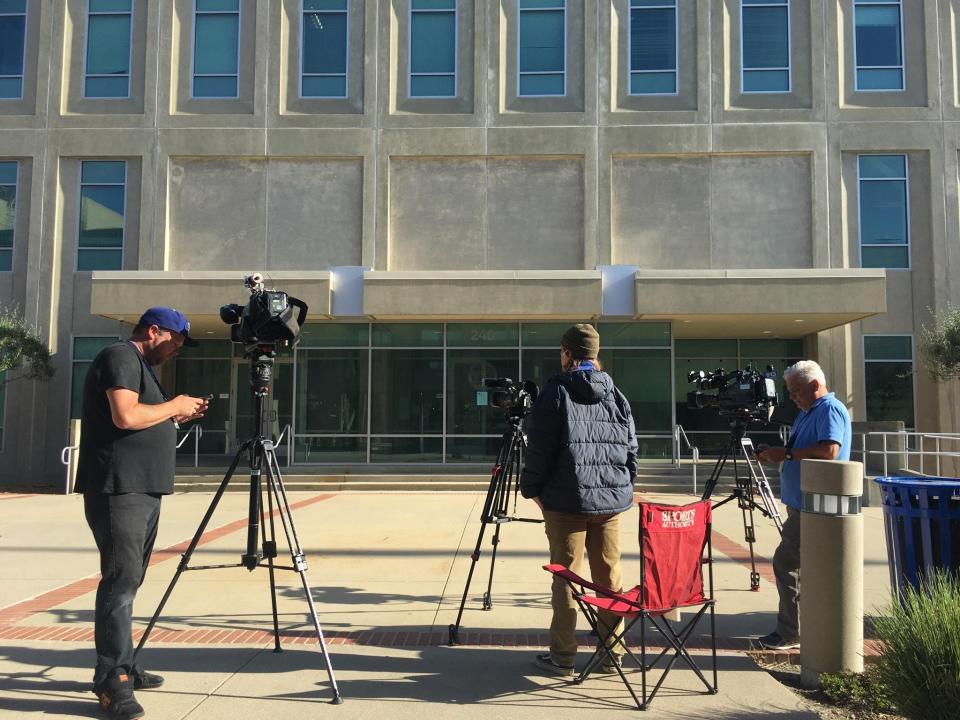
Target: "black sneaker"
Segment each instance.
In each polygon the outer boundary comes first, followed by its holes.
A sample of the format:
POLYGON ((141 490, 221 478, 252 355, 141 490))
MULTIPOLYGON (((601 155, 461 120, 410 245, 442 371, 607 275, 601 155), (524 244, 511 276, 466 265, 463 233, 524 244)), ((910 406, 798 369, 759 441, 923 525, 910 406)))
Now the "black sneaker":
POLYGON ((127 673, 117 673, 110 677, 95 689, 99 702, 101 710, 105 712, 107 716, 116 720, 132 720, 143 717, 145 713, 143 707, 139 704, 134 696, 134 682, 127 673))
POLYGON ((559 664, 554 661, 549 653, 542 653, 535 656, 535 664, 539 667, 553 674, 568 677, 574 675, 574 669, 573 665, 568 666, 559 664))
POLYGON ((161 687, 165 681, 162 676, 148 672, 139 668, 135 668, 132 672, 135 690, 149 690, 161 687))
POLYGON ((766 649, 777 650, 785 650, 800 648, 800 638, 785 638, 775 631, 757 639, 759 644, 766 649))

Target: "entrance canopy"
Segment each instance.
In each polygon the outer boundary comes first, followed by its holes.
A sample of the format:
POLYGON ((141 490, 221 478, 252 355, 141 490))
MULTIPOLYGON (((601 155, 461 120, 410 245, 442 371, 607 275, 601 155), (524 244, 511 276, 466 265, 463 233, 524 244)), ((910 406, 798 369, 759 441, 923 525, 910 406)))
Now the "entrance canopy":
MULTIPOLYGON (((311 321, 338 319, 395 320, 483 320, 620 319, 672 321, 675 337, 800 337, 886 312, 885 270, 868 269, 706 270, 647 270, 609 266, 593 271, 474 271, 395 272, 354 269, 347 283, 337 271, 278 271, 265 273, 267 285, 306 301, 311 321)), ((145 308, 155 305, 174 305, 191 319, 194 334, 202 338, 228 338, 228 328, 219 320, 219 306, 228 303, 246 303, 249 296, 242 283, 243 271, 96 271, 92 276, 91 314, 134 323, 145 308)))
POLYGON ((635 297, 638 320, 673 320, 675 337, 799 337, 850 323, 886 311, 886 288, 885 271, 881 269, 793 269, 773 270, 637 271, 635 278, 635 297))

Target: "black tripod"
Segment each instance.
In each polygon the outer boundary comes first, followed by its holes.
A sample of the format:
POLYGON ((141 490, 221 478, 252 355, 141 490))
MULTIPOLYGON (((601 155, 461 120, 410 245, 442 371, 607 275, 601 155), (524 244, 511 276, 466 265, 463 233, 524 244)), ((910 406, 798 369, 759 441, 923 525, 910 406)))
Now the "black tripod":
POLYGON ((483 611, 492 609, 492 585, 500 533, 502 525, 511 522, 543 523, 543 519, 521 518, 509 513, 510 496, 513 496, 515 514, 521 462, 521 451, 524 441, 521 425, 525 412, 522 407, 511 407, 506 410, 506 421, 508 426, 503 435, 496 463, 493 468, 491 478, 481 516, 481 526, 474 551, 471 557, 471 564, 455 623, 449 626, 449 645, 456 645, 459 641, 459 629, 473 574, 481 554, 481 546, 487 525, 492 524, 496 526, 492 541, 493 550, 487 588, 482 600, 483 611))
POLYGON ((709 499, 712 495, 728 458, 732 458, 734 470, 734 488, 729 496, 713 505, 714 510, 736 499, 743 516, 745 539, 748 544, 751 564, 750 587, 751 591, 758 591, 760 578, 757 572, 754 552, 755 532, 753 513, 755 509, 773 520, 778 530, 782 534, 782 521, 772 490, 761 465, 754 457, 754 450, 752 442, 746 435, 746 426, 751 418, 747 416, 737 416, 731 422, 731 432, 728 444, 717 461, 705 486, 701 500, 709 499), (738 464, 738 455, 745 461, 749 474, 741 474, 738 464), (755 498, 759 494, 762 504, 758 504, 755 498))
POLYGON ((272 440, 267 438, 269 414, 266 410, 266 403, 271 391, 272 371, 276 347, 272 345, 258 345, 246 352, 251 362, 251 386, 254 402, 254 416, 253 437, 242 444, 238 450, 197 530, 181 560, 177 570, 139 642, 133 658, 142 650, 183 571, 244 567, 252 571, 266 558, 268 568, 271 594, 275 652, 281 653, 274 570, 292 570, 299 574, 333 693, 332 704, 338 704, 342 702, 306 576, 307 563, 298 537, 272 440), (250 472, 248 528, 246 550, 238 564, 190 566, 190 560, 243 455, 248 456, 250 472), (277 555, 274 507, 275 503, 291 555, 292 566, 274 565, 277 555), (262 476, 265 472, 267 503, 265 518, 262 476), (258 547, 258 540, 262 540, 262 547, 258 547))

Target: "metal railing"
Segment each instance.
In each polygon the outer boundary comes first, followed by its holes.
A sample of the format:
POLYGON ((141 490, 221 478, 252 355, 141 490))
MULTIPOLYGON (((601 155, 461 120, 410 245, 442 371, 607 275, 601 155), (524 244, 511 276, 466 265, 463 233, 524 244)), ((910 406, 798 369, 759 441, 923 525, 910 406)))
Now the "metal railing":
POLYGON ((697 469, 699 461, 699 451, 698 447, 692 444, 684 429, 680 424, 674 425, 674 463, 676 468, 680 466, 681 440, 692 455, 692 472, 693 494, 697 494, 697 469))
POLYGON ((286 467, 290 467, 292 463, 293 439, 291 424, 287 423, 284 427, 275 441, 275 446, 279 446, 283 441, 286 435, 287 449, 286 467))
POLYGON ((190 429, 176 445, 176 449, 180 448, 190 436, 191 434, 195 434, 194 463, 194 468, 198 467, 199 463, 199 443, 203 433, 203 428, 198 424, 190 428, 190 429))
POLYGON ((80 447, 75 446, 65 446, 61 452, 61 463, 66 466, 65 489, 65 494, 69 495, 72 491, 73 469, 74 456, 80 447))
POLYGON ((929 464, 924 459, 932 458, 933 468, 936 475, 942 475, 942 460, 952 457, 960 465, 960 433, 935 433, 912 431, 896 431, 886 432, 876 431, 856 434, 860 441, 860 449, 853 449, 851 454, 860 456, 867 470, 867 457, 881 455, 883 475, 889 475, 891 470, 914 472, 924 475, 929 464), (869 442, 871 438, 879 440, 880 449, 869 449, 874 443, 869 442), (953 442, 952 449, 945 449, 944 445, 950 446, 953 442), (891 468, 891 458, 896 466, 891 468))

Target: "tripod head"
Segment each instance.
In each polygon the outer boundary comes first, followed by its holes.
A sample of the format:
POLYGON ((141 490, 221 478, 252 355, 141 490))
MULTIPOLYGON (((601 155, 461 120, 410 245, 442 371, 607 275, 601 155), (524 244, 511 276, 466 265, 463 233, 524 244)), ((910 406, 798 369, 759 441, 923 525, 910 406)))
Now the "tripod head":
POLYGON ((730 420, 730 428, 731 436, 738 440, 745 438, 748 424, 756 418, 746 413, 745 414, 732 416, 730 420))

